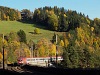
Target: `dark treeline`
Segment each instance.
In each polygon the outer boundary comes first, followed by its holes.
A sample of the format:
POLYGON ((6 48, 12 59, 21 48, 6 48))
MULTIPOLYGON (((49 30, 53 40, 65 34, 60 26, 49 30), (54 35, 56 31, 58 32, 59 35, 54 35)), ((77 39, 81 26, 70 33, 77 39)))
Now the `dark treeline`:
POLYGON ((79 12, 71 10, 67 10, 63 8, 65 7, 60 8, 56 6, 52 7, 50 7, 44 6, 46 7, 35 9, 35 10, 33 14, 33 16, 31 20, 36 23, 40 24, 42 27, 42 25, 46 27, 47 29, 56 31, 65 32, 69 32, 70 30, 74 30, 78 27, 81 27, 82 23, 83 24, 87 26, 89 25, 89 26, 94 28, 94 34, 95 32, 96 36, 100 36, 100 30, 99 32, 100 24, 100 19, 98 18, 94 18, 93 20, 89 18, 89 16, 84 14, 84 13, 79 12))
POLYGON ((88 18, 88 15, 86 16, 80 12, 81 13, 76 12, 78 11, 66 10, 62 7, 63 8, 57 8, 59 7, 55 6, 53 8, 45 6, 46 7, 35 9, 33 17, 34 22, 43 24, 44 25, 49 29, 51 30, 62 31, 69 31, 70 29, 74 29, 78 27, 79 27, 80 23, 84 23, 89 24, 91 20, 88 18))

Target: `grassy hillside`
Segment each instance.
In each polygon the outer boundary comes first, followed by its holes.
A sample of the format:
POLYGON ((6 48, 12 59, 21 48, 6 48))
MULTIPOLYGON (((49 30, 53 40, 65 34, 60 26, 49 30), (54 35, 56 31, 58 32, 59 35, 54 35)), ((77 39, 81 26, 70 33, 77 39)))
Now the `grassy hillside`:
MULTIPOLYGON (((54 33, 55 32, 43 29, 43 26, 42 28, 39 26, 34 25, 36 24, 31 24, 23 23, 16 21, 0 21, 0 34, 2 34, 2 33, 6 35, 7 34, 12 31, 16 32, 20 30, 21 29, 25 31, 28 42, 31 38, 34 42, 38 42, 37 41, 42 38, 46 38, 51 39, 54 33), (37 28, 37 26, 40 30, 41 34, 31 34, 33 33, 35 28, 37 28)), ((60 34, 59 32, 58 34, 60 34)))

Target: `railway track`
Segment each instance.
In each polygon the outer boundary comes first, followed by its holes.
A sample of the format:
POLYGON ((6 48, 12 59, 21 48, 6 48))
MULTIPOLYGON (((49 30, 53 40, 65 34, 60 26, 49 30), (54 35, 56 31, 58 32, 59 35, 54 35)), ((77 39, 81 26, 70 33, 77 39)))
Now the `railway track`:
POLYGON ((7 66, 7 70, 19 73, 33 73, 30 71, 26 71, 28 70, 22 69, 22 68, 18 66, 14 67, 9 66, 8 68, 7 66))
POLYGON ((27 68, 23 68, 20 66, 8 66, 6 70, 7 70, 14 73, 14 74, 21 75, 53 75, 51 74, 45 73, 43 72, 39 72, 34 70, 30 70, 27 68))
POLYGON ((89 74, 89 75, 93 74, 96 75, 100 75, 99 71, 100 71, 100 69, 98 70, 90 69, 85 70, 79 69, 68 69, 60 68, 56 68, 42 67, 32 66, 27 65, 23 66, 8 66, 6 69, 6 71, 4 71, 4 74, 1 70, 0 71, 0 75, 8 75, 12 74, 15 75, 59 75, 57 74, 62 75, 66 75, 64 74, 70 75, 74 74, 75 75, 85 75, 89 74), (3 73, 3 74, 1 74, 1 71, 3 73))
POLYGON ((45 75, 43 74, 39 74, 38 72, 27 70, 29 69, 23 68, 20 66, 9 66, 8 65, 7 70, 12 72, 18 75, 45 75))

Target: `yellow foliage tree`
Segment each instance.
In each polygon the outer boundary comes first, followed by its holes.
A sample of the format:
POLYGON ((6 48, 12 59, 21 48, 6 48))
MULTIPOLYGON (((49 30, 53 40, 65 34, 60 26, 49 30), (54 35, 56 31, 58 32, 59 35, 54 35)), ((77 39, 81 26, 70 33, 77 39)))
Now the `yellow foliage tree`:
POLYGON ((34 57, 39 57, 39 53, 38 50, 34 50, 33 53, 34 53, 34 57))
POLYGON ((17 59, 21 56, 19 55, 22 55, 20 49, 16 49, 14 52, 15 55, 17 59))
POLYGON ((84 31, 81 27, 79 28, 77 28, 77 35, 78 39, 81 39, 79 40, 84 39, 84 34, 85 36, 84 31))
POLYGON ((93 47, 89 46, 88 48, 90 53, 92 52, 93 53, 95 51, 93 47))
POLYGON ((3 57, 2 53, 0 51, 0 63, 2 61, 3 57))
POLYGON ((31 53, 29 49, 25 48, 24 47, 24 51, 25 57, 30 57, 31 53))
POLYGON ((20 42, 14 41, 13 40, 13 45, 17 47, 20 46, 20 42))
POLYGON ((3 15, 4 20, 8 19, 7 18, 5 12, 3 15))
POLYGON ((94 22, 95 24, 99 24, 100 23, 100 19, 98 18, 94 18, 94 22))
POLYGON ((52 44, 51 48, 49 52, 50 57, 51 56, 55 56, 56 54, 56 45, 52 44))
POLYGON ((0 47, 2 50, 3 42, 1 36, 0 39, 0 47))
POLYGON ((91 31, 93 32, 94 31, 94 27, 91 27, 91 31))
POLYGON ((9 21, 9 16, 7 16, 7 21, 9 21))
POLYGON ((65 47, 66 45, 66 48, 69 44, 69 42, 67 38, 64 40, 65 47))
POLYGON ((49 47, 50 42, 45 38, 43 38, 39 40, 37 44, 38 48, 42 45, 47 46, 45 47, 49 47))
POLYGON ((37 13, 38 16, 40 14, 40 10, 38 8, 37 13))
POLYGON ((5 47, 9 45, 8 44, 6 40, 4 40, 4 45, 5 47))
POLYGON ((68 35, 69 39, 71 36, 70 32, 68 35))
POLYGON ((50 16, 51 15, 54 14, 54 11, 52 10, 48 12, 50 16))
POLYGON ((5 49, 4 51, 4 55, 5 63, 7 60, 7 52, 8 54, 7 49, 5 49))
POLYGON ((80 47, 80 44, 78 40, 76 38, 75 43, 75 45, 80 47))
POLYGON ((13 49, 17 49, 20 45, 20 42, 14 41, 13 42, 12 40, 11 45, 13 48, 13 49))
POLYGON ((39 55, 40 57, 44 57, 45 55, 45 49, 43 45, 41 46, 40 47, 38 50, 39 51, 39 55))
POLYGON ((65 17, 67 17, 65 13, 64 16, 65 17))
POLYGON ((45 11, 48 13, 48 10, 45 11))
POLYGON ((21 20, 21 13, 18 11, 17 10, 18 14, 18 19, 21 20))
POLYGON ((41 31, 37 28, 35 28, 34 31, 35 34, 39 34, 40 32, 41 31))
MULTIPOLYGON (((55 56, 56 54, 56 45, 53 44, 46 39, 44 38, 42 38, 42 39, 38 41, 36 48, 37 49, 33 51, 36 53, 35 56, 55 56)), ((61 45, 64 46, 64 42, 62 40, 61 44, 62 43, 61 45)), ((61 54, 60 48, 59 51, 61 54)))
POLYGON ((86 20, 89 25, 90 25, 90 22, 87 18, 86 20))
POLYGON ((64 41, 62 39, 60 42, 60 46, 64 46, 64 41))
POLYGON ((48 24, 50 25, 51 29, 56 30, 58 29, 58 18, 56 14, 52 13, 49 15, 48 16, 48 24))

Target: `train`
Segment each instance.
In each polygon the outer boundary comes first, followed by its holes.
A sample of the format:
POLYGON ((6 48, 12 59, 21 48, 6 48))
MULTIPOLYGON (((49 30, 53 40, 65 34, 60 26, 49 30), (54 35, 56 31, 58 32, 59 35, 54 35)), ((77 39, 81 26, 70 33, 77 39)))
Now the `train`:
POLYGON ((32 65, 39 66, 43 66, 47 67, 49 65, 53 65, 50 63, 58 61, 59 62, 63 60, 64 59, 60 56, 56 57, 36 57, 30 58, 22 57, 18 58, 18 64, 21 65, 32 65))

